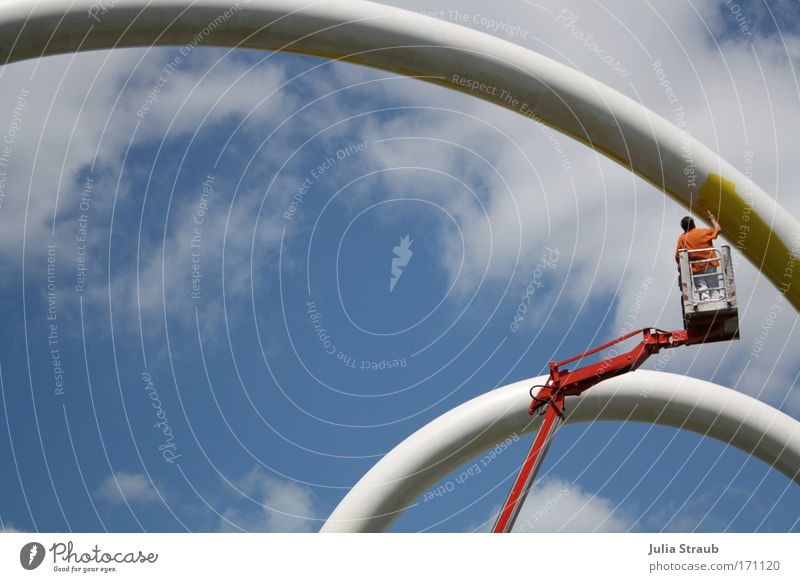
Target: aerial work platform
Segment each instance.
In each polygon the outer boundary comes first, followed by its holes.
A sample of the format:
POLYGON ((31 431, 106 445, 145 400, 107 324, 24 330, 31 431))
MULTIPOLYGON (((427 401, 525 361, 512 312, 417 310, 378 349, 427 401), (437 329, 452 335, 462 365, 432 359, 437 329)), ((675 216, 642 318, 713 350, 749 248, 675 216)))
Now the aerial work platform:
POLYGON ((714 248, 679 251, 679 282, 681 287, 684 328, 691 337, 703 337, 702 343, 739 339, 738 314, 735 283, 731 258, 730 248, 724 244, 719 250, 714 248), (713 258, 695 258, 711 254, 713 258))
POLYGON ((565 396, 577 396, 602 381, 637 369, 652 355, 662 350, 681 346, 739 339, 738 314, 734 276, 729 246, 722 246, 719 250, 712 248, 679 251, 679 280, 684 326, 683 330, 667 331, 651 328, 637 330, 561 362, 549 362, 550 376, 544 385, 532 387, 529 414, 542 414, 544 419, 493 528, 494 533, 506 533, 511 531, 555 434, 564 420, 565 396), (630 351, 570 370, 564 367, 642 333, 642 341, 630 351))

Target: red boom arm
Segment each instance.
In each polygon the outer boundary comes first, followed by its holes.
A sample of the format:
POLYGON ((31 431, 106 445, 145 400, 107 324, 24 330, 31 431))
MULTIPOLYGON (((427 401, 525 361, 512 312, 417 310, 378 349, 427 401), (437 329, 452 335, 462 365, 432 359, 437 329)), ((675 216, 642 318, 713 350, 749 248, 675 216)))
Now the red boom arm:
POLYGON ((494 533, 510 532, 554 435, 564 418, 564 400, 566 396, 578 395, 601 381, 635 370, 645 362, 647 358, 663 349, 704 342, 703 338, 693 337, 685 330, 668 332, 650 328, 644 328, 628 334, 576 356, 560 362, 550 362, 550 376, 545 385, 531 387, 532 402, 529 409, 531 416, 543 407, 545 417, 526 459, 493 528, 494 533), (570 371, 561 367, 635 336, 640 333, 644 334, 642 341, 630 351, 570 371), (539 391, 534 395, 533 390, 538 387, 539 391))

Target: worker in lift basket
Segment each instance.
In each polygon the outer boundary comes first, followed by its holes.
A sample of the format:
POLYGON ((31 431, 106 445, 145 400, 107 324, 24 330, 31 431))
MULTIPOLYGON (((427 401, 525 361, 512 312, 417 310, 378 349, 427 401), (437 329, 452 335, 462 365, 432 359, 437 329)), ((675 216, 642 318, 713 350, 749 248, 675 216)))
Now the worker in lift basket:
MULTIPOLYGON (((693 263, 691 267, 693 275, 705 275, 694 278, 695 288, 699 295, 699 300, 718 300, 723 298, 723 294, 718 289, 712 289, 709 295, 709 288, 720 287, 718 270, 720 265, 715 249, 697 252, 689 252, 689 261, 698 261, 706 259, 714 259, 707 262, 693 263)), ((679 237, 675 257, 677 262, 679 258, 679 250, 709 249, 713 247, 713 241, 722 230, 716 218, 712 212, 708 210, 708 216, 713 228, 696 228, 693 218, 686 216, 681 221, 681 226, 684 232, 679 237)))

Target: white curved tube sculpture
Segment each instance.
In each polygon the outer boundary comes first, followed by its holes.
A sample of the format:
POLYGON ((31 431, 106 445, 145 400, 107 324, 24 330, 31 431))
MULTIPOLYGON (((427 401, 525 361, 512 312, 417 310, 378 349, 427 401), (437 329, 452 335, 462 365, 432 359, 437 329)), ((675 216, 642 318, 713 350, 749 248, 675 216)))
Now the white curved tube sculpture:
POLYGON ((280 50, 335 58, 408 75, 425 76, 425 80, 465 92, 527 116, 563 132, 614 159, 701 216, 710 208, 717 214, 726 235, 736 237, 745 255, 800 310, 800 285, 790 285, 795 262, 800 252, 800 224, 742 173, 680 129, 633 100, 579 72, 519 46, 484 33, 403 10, 359 0, 325 0, 311 4, 308 0, 261 0, 229 2, 218 0, 117 0, 111 3, 94 0, 7 0, 0 3, 0 63, 67 52, 149 45, 181 45, 189 43, 280 50), (501 97, 501 88, 516 99, 510 103, 501 97), (742 242, 738 238, 742 232, 748 233, 742 242))
MULTIPOLYGON (((406 439, 381 459, 348 493, 323 526, 322 532, 373 532, 386 530, 395 519, 430 487, 467 461, 515 433, 519 435, 538 429, 540 416, 530 417, 527 412, 530 401, 529 388, 548 379, 543 376, 501 387, 467 402, 439 417, 406 439)), ((716 384, 669 373, 639 370, 601 383, 579 396, 567 398, 566 423, 590 422, 602 420, 631 421, 660 424, 693 431, 730 444, 762 460, 800 484, 800 422, 753 398, 716 384)))
MULTIPOLYGON (((684 132, 636 102, 581 73, 507 41, 449 23, 378 4, 354 0, 328 0, 305 6, 307 0, 264 0, 233 3, 216 0, 116 0, 110 3, 93 0, 10 0, 0 3, 0 63, 68 52, 149 45, 180 45, 189 43, 280 50, 336 58, 407 75, 426 76, 425 80, 465 92, 549 125, 607 155, 701 215, 707 208, 716 212, 726 234, 748 232, 741 247, 746 257, 784 294, 796 309, 800 307, 800 285, 790 285, 800 246, 800 226, 796 220, 738 170, 684 132), (513 97, 512 103, 501 98, 501 89, 513 97)), ((800 435, 797 421, 751 398, 699 380, 641 371, 601 383, 572 404, 568 422, 602 419, 626 419, 680 426, 730 443, 770 463, 797 482, 800 463, 800 435)), ((373 531, 383 529, 429 484, 507 435, 534 428, 526 413, 530 380, 502 388, 463 404, 409 437, 367 473, 331 516, 323 531, 373 531)))

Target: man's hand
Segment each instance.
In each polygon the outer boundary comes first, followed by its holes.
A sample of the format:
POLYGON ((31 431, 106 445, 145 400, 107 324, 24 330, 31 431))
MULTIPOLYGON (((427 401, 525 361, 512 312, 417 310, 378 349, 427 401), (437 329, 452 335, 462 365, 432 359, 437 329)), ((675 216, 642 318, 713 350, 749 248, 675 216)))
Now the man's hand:
POLYGON ((709 210, 707 213, 709 219, 712 225, 712 227, 721 232, 722 230, 714 214, 709 210))

